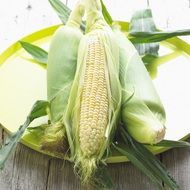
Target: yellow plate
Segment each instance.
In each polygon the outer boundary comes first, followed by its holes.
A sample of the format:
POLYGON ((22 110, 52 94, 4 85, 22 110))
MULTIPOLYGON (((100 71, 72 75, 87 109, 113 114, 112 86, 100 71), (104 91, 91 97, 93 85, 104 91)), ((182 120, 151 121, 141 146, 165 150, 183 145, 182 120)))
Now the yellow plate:
MULTIPOLYGON (((46 100, 46 70, 33 62, 31 56, 23 50, 18 42, 16 42, 5 51, 0 57, 0 122, 6 131, 10 133, 15 132, 24 121, 32 106, 36 100, 46 100)), ((154 83, 165 107, 167 115, 166 127, 167 127, 166 139, 175 140, 184 139, 189 137, 190 127, 189 111, 190 107, 190 62, 189 58, 190 52, 190 45, 183 41, 177 38, 173 38, 162 43, 161 42, 160 54, 163 55, 154 65, 160 65, 157 69, 157 76, 154 80, 154 83)), ((54 32, 57 29, 58 25, 56 25, 39 31, 25 37, 21 40, 32 43, 48 50, 49 43, 54 32)), ((35 150, 41 152, 39 148, 39 142, 41 138, 41 134, 39 129, 38 133, 32 133, 26 132, 22 139, 22 143, 35 150)), ((127 161, 126 157, 116 153, 106 161, 110 163, 127 161)), ((167 148, 159 147, 149 147, 153 153, 159 153, 165 151, 167 148)), ((43 118, 36 121, 31 125, 34 126, 43 122, 47 119, 43 118)))

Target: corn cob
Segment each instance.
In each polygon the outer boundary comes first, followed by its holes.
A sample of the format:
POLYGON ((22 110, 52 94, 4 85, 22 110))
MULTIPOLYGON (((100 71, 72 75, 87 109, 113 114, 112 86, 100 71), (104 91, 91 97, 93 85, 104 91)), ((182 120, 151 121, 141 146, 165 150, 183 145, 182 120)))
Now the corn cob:
POLYGON ((87 50, 86 63, 86 67, 84 79, 84 85, 81 96, 80 118, 79 129, 80 127, 79 134, 79 140, 81 145, 81 149, 85 154, 90 156, 96 153, 101 145, 101 141, 103 140, 105 131, 108 123, 108 94, 106 85, 105 72, 106 67, 105 63, 106 59, 105 58, 105 54, 104 45, 101 40, 98 36, 94 35, 89 38, 87 50))
POLYGON ((99 0, 84 0, 87 15, 86 30, 87 28, 86 34, 81 40, 79 48, 76 74, 69 99, 69 102, 66 117, 65 119, 68 133, 66 134, 73 140, 69 141, 71 149, 71 154, 75 163, 75 167, 78 171, 81 177, 83 182, 88 182, 92 177, 99 163, 106 158, 106 150, 109 150, 109 145, 117 125, 118 117, 120 111, 121 99, 121 89, 119 79, 119 49, 112 31, 104 20, 101 11, 101 5, 99 0))
POLYGON ((51 124, 46 130, 43 138, 41 144, 42 149, 49 151, 57 152, 61 152, 66 151, 67 148, 65 127, 62 121, 63 116, 67 105, 71 87, 73 82, 76 70, 78 48, 80 40, 83 34, 80 29, 81 20, 84 13, 84 8, 82 4, 78 2, 75 8, 72 12, 65 26, 61 26, 54 34, 51 42, 48 56, 47 75, 47 92, 48 100, 50 103, 50 116, 51 124))
POLYGON ((118 41, 119 46, 120 50, 120 79, 123 90, 122 97, 122 118, 124 125, 127 129, 130 134, 134 138, 139 142, 144 143, 154 144, 160 141, 164 138, 165 132, 165 128, 164 126, 166 117, 165 113, 164 108, 145 67, 138 53, 133 45, 119 29, 115 26, 114 32, 118 41))

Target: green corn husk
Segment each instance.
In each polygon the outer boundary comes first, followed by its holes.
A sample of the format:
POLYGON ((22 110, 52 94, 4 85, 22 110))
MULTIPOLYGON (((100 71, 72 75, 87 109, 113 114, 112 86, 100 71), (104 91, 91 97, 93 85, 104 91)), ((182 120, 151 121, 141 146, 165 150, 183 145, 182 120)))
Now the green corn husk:
POLYGON ((139 142, 144 143, 154 144, 160 141, 164 138, 165 132, 165 128, 164 126, 166 117, 165 113, 164 108, 158 95, 154 87, 150 77, 139 55, 135 48, 132 44, 126 37, 118 28, 119 27, 114 27, 114 31, 120 47, 120 79, 123 90, 122 109, 122 120, 124 124, 131 136, 139 142))
MULTIPOLYGON (((65 124, 70 147, 71 157, 75 163, 75 169, 81 178, 82 182, 86 183, 93 179, 95 172, 100 162, 104 162, 108 155, 109 150, 109 146, 116 128, 119 117, 121 102, 121 88, 119 80, 119 49, 114 35, 111 29, 107 24, 103 18, 101 11, 101 5, 99 0, 84 0, 86 11, 87 16, 86 29, 86 34, 81 40, 79 48, 78 56, 77 69, 76 74, 70 94, 67 112, 65 119, 65 124), (85 74, 87 66, 88 48, 89 42, 93 36, 98 38, 100 42, 103 46, 105 58, 104 67, 107 93, 108 101, 107 124, 105 130, 101 133, 98 127, 98 122, 92 126, 85 126, 87 131, 83 135, 81 131, 82 128, 80 124, 80 115, 82 104, 83 93, 83 89, 85 85, 85 74), (91 147, 96 147, 97 148, 94 152, 90 150, 86 151, 84 142, 83 137, 85 138, 87 137, 91 138, 90 143, 91 147), (101 138, 96 139, 96 134, 100 134, 97 136, 101 138), (97 140, 92 141, 93 138, 97 140), (93 133, 93 128, 95 130, 93 133), (92 135, 94 137, 89 137, 92 135)), ((99 87, 96 83, 92 82, 94 86, 99 87)), ((92 99, 92 94, 88 97, 92 99)), ((102 108, 100 106, 100 111, 102 108)), ((99 52, 100 54, 103 52, 99 52)), ((92 56, 98 57, 94 55, 92 56)))
POLYGON ((47 71, 47 97, 50 104, 50 118, 51 122, 50 126, 46 130, 44 136, 41 143, 41 148, 49 151, 58 152, 62 152, 62 153, 68 149, 65 135, 66 135, 65 128, 62 121, 68 101, 70 91, 76 71, 77 57, 78 48, 80 40, 83 35, 80 29, 80 26, 84 12, 84 8, 82 4, 78 2, 75 8, 72 12, 65 26, 61 26, 54 34, 51 42, 48 56, 47 71))

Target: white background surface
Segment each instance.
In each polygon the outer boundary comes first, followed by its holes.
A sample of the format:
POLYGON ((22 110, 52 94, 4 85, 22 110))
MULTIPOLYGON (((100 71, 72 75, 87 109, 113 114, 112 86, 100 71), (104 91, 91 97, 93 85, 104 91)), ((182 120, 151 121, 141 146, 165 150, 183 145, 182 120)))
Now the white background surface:
MULTIPOLYGON (((47 0, 1 0, 0 3, 0 52, 1 52, 12 43, 24 36, 30 33, 48 26, 56 24, 61 23, 59 19, 47 0)), ((153 12, 153 14, 157 27, 161 29, 181 29, 190 28, 190 4, 189 0, 149 0, 149 4, 153 12)), ((105 3, 112 16, 116 20, 129 20, 133 12, 138 9, 147 7, 147 0, 104 0, 105 3)), ((65 4, 66 1, 68 5, 71 9, 72 8, 76 0, 62 0, 65 4)))

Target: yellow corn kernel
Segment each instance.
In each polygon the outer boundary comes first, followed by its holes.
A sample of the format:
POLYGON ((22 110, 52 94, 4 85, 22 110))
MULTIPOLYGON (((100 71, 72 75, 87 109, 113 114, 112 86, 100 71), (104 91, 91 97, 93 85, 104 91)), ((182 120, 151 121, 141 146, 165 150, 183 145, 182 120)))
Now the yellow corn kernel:
POLYGON ((80 114, 79 135, 79 139, 81 150, 85 156, 91 156, 99 150, 104 139, 105 130, 108 123, 108 95, 105 74, 105 69, 106 63, 105 65, 106 60, 105 55, 104 45, 97 35, 91 35, 88 40, 86 62, 86 68, 84 78, 84 83, 82 92, 81 103, 80 114))

